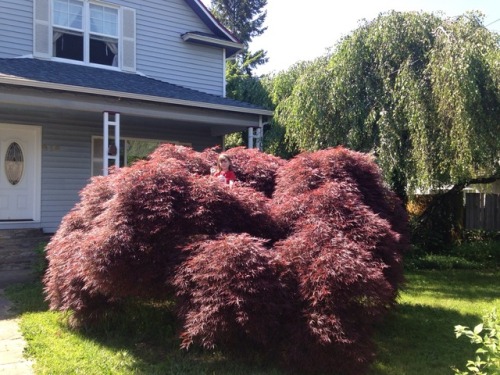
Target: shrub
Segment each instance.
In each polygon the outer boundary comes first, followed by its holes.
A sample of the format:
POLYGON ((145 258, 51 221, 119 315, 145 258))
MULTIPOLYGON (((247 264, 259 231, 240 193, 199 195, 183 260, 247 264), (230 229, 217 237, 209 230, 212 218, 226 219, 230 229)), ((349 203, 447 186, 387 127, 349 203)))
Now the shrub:
POLYGON ((151 158, 151 161, 139 161, 129 168, 120 169, 107 178, 96 178, 81 194, 81 202, 64 219, 60 228, 48 246, 49 269, 45 277, 47 295, 52 308, 74 310, 76 320, 97 315, 104 301, 111 303, 130 296, 158 297, 173 293, 168 282, 181 258, 181 247, 193 237, 224 232, 237 232, 246 231, 251 234, 271 236, 272 222, 266 213, 267 198, 255 191, 244 188, 228 189, 209 176, 194 177, 186 167, 186 163, 176 159, 151 158), (98 300, 99 304, 90 303, 94 298, 98 300))
POLYGON ((261 152, 256 149, 249 149, 242 147, 236 147, 230 149, 226 152, 231 158, 234 165, 235 172, 241 185, 246 186, 263 193, 270 198, 274 191, 276 183, 276 175, 280 168, 286 164, 285 161, 275 156, 261 152))
POLYGON ((345 373, 361 373, 374 354, 370 338, 374 322, 383 317, 394 301, 398 285, 403 281, 402 264, 402 252, 407 246, 405 229, 406 213, 396 196, 386 188, 381 179, 378 169, 369 156, 340 148, 299 155, 279 171, 273 206, 273 214, 290 235, 273 246, 278 252, 277 260, 283 264, 281 277, 291 291, 296 289, 294 296, 296 300, 297 316, 304 316, 307 324, 297 324, 298 318, 288 320, 293 324, 284 328, 297 342, 301 342, 300 350, 293 348, 284 349, 284 362, 304 371, 308 368, 326 369, 334 367, 345 373))
POLYGON ((470 229, 464 231, 464 238, 465 242, 472 243, 483 242, 496 241, 500 241, 500 231, 487 231, 483 229, 470 229))
POLYGON ((81 191, 81 200, 63 220, 59 229, 47 247, 48 269, 44 278, 45 290, 51 309, 72 310, 75 324, 88 324, 128 298, 144 299, 157 298, 176 300, 179 319, 183 325, 181 336, 184 349, 194 344, 210 347, 217 345, 244 353, 249 346, 262 348, 262 353, 279 357, 282 363, 302 372, 317 372, 334 367, 346 374, 358 374, 366 369, 373 357, 372 324, 383 318, 394 303, 398 287, 403 280, 402 255, 408 245, 405 211, 396 196, 384 185, 377 167, 370 156, 340 148, 302 154, 288 162, 255 150, 229 149, 240 183, 231 189, 210 176, 209 170, 218 155, 213 148, 199 153, 183 146, 162 145, 146 159, 137 162, 130 167, 116 170, 108 176, 95 178, 81 191))
POLYGON ((463 335, 470 339, 471 344, 480 345, 476 352, 476 356, 474 360, 468 360, 466 366, 468 371, 462 372, 454 367, 454 372, 461 375, 475 374, 479 375, 500 374, 500 320, 496 313, 496 309, 494 309, 484 317, 482 323, 476 326, 472 330, 465 326, 459 325, 455 326, 455 332, 457 339, 463 335))
POLYGON ((483 240, 469 240, 446 249, 439 254, 428 253, 424 249, 414 246, 412 251, 408 253, 405 259, 405 267, 408 269, 495 269, 499 267, 500 263, 500 241, 485 239, 483 240))
POLYGON ((419 216, 424 212, 429 205, 432 200, 432 195, 415 195, 410 197, 406 206, 406 209, 409 215, 418 217, 419 216))
POLYGON ((203 239, 188 246, 183 250, 189 253, 188 258, 181 265, 174 279, 174 284, 177 288, 179 314, 184 318, 184 331, 182 335, 182 347, 187 348, 196 340, 206 348, 213 348, 217 343, 222 344, 228 349, 239 348, 249 341, 269 345, 279 328, 284 306, 287 302, 274 269, 270 264, 272 254, 265 246, 265 241, 245 234, 227 234, 212 240, 203 239))

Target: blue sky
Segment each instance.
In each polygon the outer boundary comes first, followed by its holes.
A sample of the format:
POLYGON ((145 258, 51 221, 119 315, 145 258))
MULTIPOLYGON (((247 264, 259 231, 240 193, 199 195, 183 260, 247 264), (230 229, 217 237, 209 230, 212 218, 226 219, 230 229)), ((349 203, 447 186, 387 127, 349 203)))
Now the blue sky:
MULTIPOLYGON (((304 60, 311 60, 324 54, 328 48, 334 46, 339 39, 355 29, 361 19, 373 20, 378 14, 391 10, 404 11, 423 11, 434 12, 441 11, 445 16, 450 17, 458 16, 470 10, 478 10, 485 14, 485 25, 492 30, 500 33, 500 0, 415 0, 411 1, 403 0, 349 0, 340 2, 329 0, 268 0, 266 24, 268 28, 262 36, 256 38, 250 45, 251 52, 262 48, 268 52, 269 62, 256 71, 257 75, 280 71, 286 69, 296 62, 304 60)), ((202 0, 205 5, 210 6, 210 0, 202 0)))

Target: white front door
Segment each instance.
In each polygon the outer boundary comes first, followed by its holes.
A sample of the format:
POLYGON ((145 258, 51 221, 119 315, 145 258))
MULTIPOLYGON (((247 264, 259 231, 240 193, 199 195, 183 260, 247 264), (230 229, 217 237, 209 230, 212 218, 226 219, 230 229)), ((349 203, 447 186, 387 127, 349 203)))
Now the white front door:
POLYGON ((40 221, 40 187, 41 131, 40 127, 20 125, 0 124, 0 222, 17 221, 40 221))

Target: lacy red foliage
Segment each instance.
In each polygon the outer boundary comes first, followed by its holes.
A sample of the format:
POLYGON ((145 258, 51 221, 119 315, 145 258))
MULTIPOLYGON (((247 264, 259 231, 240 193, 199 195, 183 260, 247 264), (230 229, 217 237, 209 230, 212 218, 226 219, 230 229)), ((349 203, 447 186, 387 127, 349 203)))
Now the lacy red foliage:
POLYGON ((272 197, 276 183, 276 176, 279 168, 286 164, 286 161, 272 155, 260 152, 256 149, 248 149, 244 147, 238 147, 230 149, 225 153, 231 157, 236 176, 240 184, 251 188, 257 191, 262 192, 268 197, 272 197))
POLYGON ((285 299, 276 300, 276 296, 283 296, 277 273, 271 265, 272 253, 265 246, 264 240, 252 237, 247 234, 226 234, 212 240, 201 240, 186 247, 189 257, 180 266, 173 282, 178 292, 180 314, 184 319, 184 328, 182 346, 186 348, 198 339, 204 347, 212 347, 221 342, 229 348, 237 347, 246 340, 253 340, 259 343, 269 343, 280 324, 279 319, 285 299), (243 332, 247 337, 243 338, 243 332))
POLYGON ((97 318, 116 303, 128 298, 175 298, 182 324, 182 348, 197 344, 208 348, 216 345, 244 352, 248 346, 280 359, 283 364, 301 372, 316 372, 334 368, 345 374, 361 374, 373 359, 372 331, 374 323, 383 318, 394 303, 398 288, 403 279, 402 255, 407 246, 406 213, 396 197, 384 184, 378 168, 370 156, 340 148, 302 154, 288 162, 255 150, 240 148, 229 150, 239 182, 233 189, 208 174, 218 155, 214 149, 197 152, 182 146, 162 145, 145 160, 115 171, 107 177, 96 177, 80 192, 81 200, 65 218, 47 248, 49 267, 44 279, 46 295, 52 309, 73 310, 76 322, 85 323, 97 318))

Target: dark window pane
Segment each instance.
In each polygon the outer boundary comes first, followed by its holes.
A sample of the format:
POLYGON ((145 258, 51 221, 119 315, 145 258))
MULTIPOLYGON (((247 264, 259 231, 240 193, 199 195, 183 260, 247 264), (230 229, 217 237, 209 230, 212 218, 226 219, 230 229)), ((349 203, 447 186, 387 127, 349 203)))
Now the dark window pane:
POLYGON ((92 63, 104 65, 113 66, 113 61, 116 55, 111 51, 111 47, 105 42, 101 40, 91 39, 90 40, 90 62, 92 63))
MULTIPOLYGON (((61 34, 55 42, 55 56, 57 57, 79 61, 83 61, 83 36, 79 35, 69 34, 61 34)), ((60 33, 54 33, 54 38, 56 38, 60 33)))

